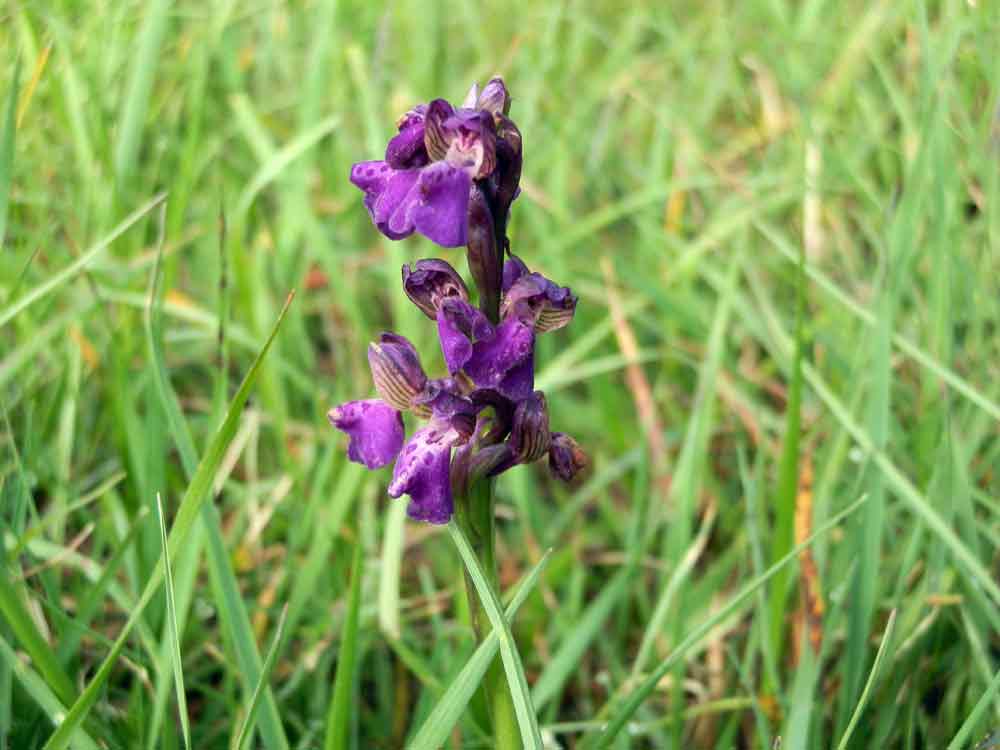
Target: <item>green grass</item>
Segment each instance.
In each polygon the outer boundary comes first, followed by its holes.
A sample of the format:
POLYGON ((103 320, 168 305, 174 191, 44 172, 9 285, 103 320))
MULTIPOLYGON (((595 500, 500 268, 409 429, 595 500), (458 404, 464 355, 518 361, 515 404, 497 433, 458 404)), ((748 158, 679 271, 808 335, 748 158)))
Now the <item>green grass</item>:
POLYGON ((473 690, 496 652, 504 656, 525 738, 562 747, 667 748, 825 748, 967 748, 1000 725, 1000 548, 1000 57, 1000 5, 993 2, 758 0, 743 2, 366 3, 324 0, 297 3, 40 1, 0 4, 0 700, 0 750, 51 747, 176 750, 226 748, 485 747, 486 704, 473 690), (370 393, 365 344, 381 330, 395 329, 417 341, 429 371, 442 372, 433 330, 397 288, 399 264, 430 255, 465 261, 418 238, 392 244, 376 234, 347 175, 352 161, 377 158, 400 112, 438 95, 455 100, 497 71, 506 77, 525 144, 524 183, 510 226, 514 252, 581 295, 574 325, 541 339, 538 359, 554 428, 574 434, 592 458, 588 476, 567 489, 541 465, 514 469, 499 483, 501 600, 488 600, 494 634, 477 650, 464 597, 462 557, 446 530, 413 525, 385 495, 388 472, 368 473, 346 461, 343 438, 324 419, 331 405, 370 393), (608 258, 660 421, 667 455, 651 458, 611 312, 602 258, 608 258), (817 654, 800 626, 804 585, 797 547, 809 534, 824 606, 817 654), (805 461, 814 468, 807 528, 796 528, 805 461))

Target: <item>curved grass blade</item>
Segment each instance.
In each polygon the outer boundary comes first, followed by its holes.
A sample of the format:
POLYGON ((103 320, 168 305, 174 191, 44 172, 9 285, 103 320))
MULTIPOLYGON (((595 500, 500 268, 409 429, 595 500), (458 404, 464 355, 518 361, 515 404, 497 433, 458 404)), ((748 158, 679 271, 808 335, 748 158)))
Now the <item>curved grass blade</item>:
POLYGON ((887 622, 881 643, 875 657, 870 673, 855 709, 840 741, 837 746, 837 750, 846 750, 850 738, 854 731, 870 695, 871 690, 878 675, 879 668, 891 638, 898 610, 893 609, 887 622))
POLYGON ((358 635, 360 616, 361 592, 364 562, 363 549, 360 542, 356 542, 352 565, 352 570, 347 611, 343 628, 332 695, 327 716, 326 732, 324 750, 343 750, 349 747, 349 716, 352 702, 355 672, 358 653, 358 635))
POLYGON ((594 640, 602 631, 608 618, 620 600, 627 592, 629 586, 635 579, 635 569, 630 565, 618 571, 614 577, 606 584, 598 596, 587 607, 578 619, 570 634, 546 665, 532 690, 532 696, 535 706, 541 708, 553 699, 558 697, 565 683, 579 666, 581 657, 594 640))
POLYGON ((584 748, 605 748, 610 746, 615 737, 645 700, 655 689, 660 680, 670 671, 683 655, 717 625, 728 617, 763 585, 800 554, 802 550, 826 533, 859 508, 868 498, 862 497, 834 516, 762 574, 756 577, 725 605, 687 635, 667 658, 663 660, 641 685, 630 693, 600 736, 593 742, 585 743, 584 748))
MULTIPOLYGON (((168 557, 173 561, 210 493, 213 480, 227 448, 237 429, 240 415, 260 371, 263 360, 269 351, 294 296, 290 294, 269 336, 230 404, 225 419, 209 445, 182 500, 168 538, 168 557)), ((70 709, 65 719, 45 744, 44 750, 65 750, 73 733, 89 712, 110 675, 129 635, 138 623, 145 608, 163 579, 164 568, 162 557, 154 569, 140 598, 137 602, 108 655, 101 664, 90 683, 70 709)))
POLYGON ((970 736, 974 730, 977 723, 986 712, 1000 690, 1000 672, 998 670, 986 691, 977 702, 973 709, 949 744, 946 750, 960 750, 966 747, 970 736))
MULTIPOLYGON (((54 724, 58 724, 65 711, 64 705, 48 686, 43 678, 20 659, 9 643, 0 636, 0 659, 10 666, 27 694, 34 700, 46 715, 54 724)), ((100 750, 97 744, 81 726, 73 737, 74 744, 84 750, 100 750)))
POLYGON ((254 689, 249 707, 235 745, 238 750, 243 750, 249 741, 256 714, 267 686, 267 682, 274 665, 284 633, 288 608, 287 603, 283 608, 277 626, 274 638, 266 656, 257 684, 254 689))
POLYGON ((157 492, 156 501, 157 511, 164 563, 165 589, 168 622, 170 637, 170 651, 173 663, 174 681, 177 699, 177 704, 185 747, 190 750, 191 746, 190 730, 183 673, 183 667, 180 648, 172 571, 168 551, 166 526, 163 510, 161 496, 157 492))
POLYGON ((165 199, 167 193, 161 193, 130 214, 105 237, 83 253, 76 260, 17 300, 0 311, 0 327, 4 326, 18 314, 28 307, 70 280, 79 273, 99 254, 165 199))
MULTIPOLYGON (((408 746, 408 750, 436 750, 444 746, 452 729, 459 719, 483 679, 499 648, 499 632, 494 628, 480 644, 460 672, 452 681, 430 713, 417 734, 408 746)), ((514 596, 504 613, 508 621, 512 620, 517 611, 533 590, 552 553, 551 547, 520 583, 514 596)))
MULTIPOLYGON (((901 334, 892 332, 892 343, 903 352, 989 414, 994 419, 1000 421, 1000 405, 979 391, 957 373, 937 360, 901 334)), ((835 282, 822 272, 807 262, 805 266, 805 272, 816 285, 869 327, 875 327, 878 321, 876 316, 840 289, 835 282)), ((794 261, 797 257, 788 240, 781 236, 776 228, 765 222, 755 222, 755 226, 785 258, 794 261)))
POLYGON ((301 134, 275 153, 272 158, 263 164, 242 193, 238 203, 237 212, 239 216, 245 214, 260 191, 276 178, 286 167, 338 126, 340 118, 335 116, 327 118, 301 134))
POLYGON ((479 561, 476 557, 468 540, 454 520, 447 527, 492 624, 499 637, 499 647, 524 747, 541 750, 543 746, 523 667, 508 623, 503 614, 498 597, 486 578, 479 561))
POLYGON ((18 589, 9 578, 9 571, 0 569, 0 613, 21 645, 28 654, 44 680, 61 702, 67 705, 76 700, 76 692, 70 679, 63 669, 55 653, 38 630, 18 595, 18 589))

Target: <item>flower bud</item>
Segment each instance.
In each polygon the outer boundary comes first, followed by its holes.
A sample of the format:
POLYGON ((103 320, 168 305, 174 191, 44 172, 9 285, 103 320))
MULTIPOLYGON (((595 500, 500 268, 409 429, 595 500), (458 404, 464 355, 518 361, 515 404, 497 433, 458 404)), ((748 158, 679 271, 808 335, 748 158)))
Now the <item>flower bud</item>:
POLYGON ((520 132, 512 120, 498 113, 495 117, 497 124, 495 149, 496 155, 496 168, 490 177, 495 203, 496 215, 505 227, 510 205, 519 193, 519 184, 522 167, 522 141, 520 132))
POLYGON ((382 333, 379 342, 370 344, 368 351, 368 359, 374 383, 379 396, 387 403, 399 411, 411 410, 414 405, 414 400, 423 390, 427 382, 427 378, 421 366, 416 350, 406 338, 395 334, 382 333))
POLYGON ((478 109, 486 111, 495 116, 499 114, 508 115, 510 108, 510 97, 507 89, 501 77, 497 76, 490 80, 479 95, 476 105, 478 109))
POLYGON ((518 463, 531 463, 541 458, 549 450, 551 437, 549 429, 549 420, 545 396, 541 391, 536 391, 520 402, 515 410, 510 440, 510 444, 518 463))
POLYGON ((564 433, 551 433, 551 442, 548 451, 549 455, 548 460, 550 470, 565 482, 571 481, 587 464, 587 458, 575 440, 564 433))
POLYGON ((467 245, 468 264, 480 296, 480 307, 491 319, 495 316, 499 307, 502 279, 502 248, 497 247, 493 216, 486 197, 479 185, 474 185, 470 194, 467 245))
POLYGON ((445 299, 455 297, 468 302, 468 290, 461 276, 449 263, 440 259, 423 259, 417 261, 411 269, 409 265, 402 265, 402 279, 405 293, 414 304, 431 319, 436 319, 438 310, 445 299))

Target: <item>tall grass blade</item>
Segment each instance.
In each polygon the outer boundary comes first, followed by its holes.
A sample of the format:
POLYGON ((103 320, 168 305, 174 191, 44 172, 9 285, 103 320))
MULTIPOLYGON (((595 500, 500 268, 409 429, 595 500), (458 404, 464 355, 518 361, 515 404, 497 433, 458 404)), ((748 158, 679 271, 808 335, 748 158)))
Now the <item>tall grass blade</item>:
POLYGON ((120 118, 114 153, 115 172, 120 187, 124 187, 134 172, 139 151, 144 123, 158 63, 161 57, 161 48, 168 21, 172 0, 154 0, 148 5, 139 38, 137 51, 129 66, 130 77, 120 118))
POLYGON ((541 750, 543 746, 535 712, 521 661, 508 622, 504 616, 496 593, 488 581, 468 540, 456 523, 452 522, 447 526, 494 629, 498 632, 500 653, 512 698, 524 748, 534 750, 541 750))
MULTIPOLYGON (((245 688, 249 692, 256 682, 261 669, 261 659, 246 608, 227 552, 217 511, 207 504, 201 511, 202 521, 208 537, 208 562, 212 576, 222 594, 222 599, 218 604, 220 616, 232 638, 245 688)), ((194 441, 167 372, 162 344, 161 305, 158 292, 162 257, 162 245, 161 241, 151 279, 148 301, 145 311, 146 340, 156 392, 170 428, 170 433, 178 450, 185 475, 192 481, 197 468, 197 454, 194 441)), ((270 750, 285 750, 288 746, 274 697, 269 685, 264 684, 264 706, 260 721, 263 738, 270 750)))
POLYGON ((285 630, 288 608, 286 604, 282 609, 273 640, 266 656, 259 676, 251 697, 243 723, 237 737, 235 748, 239 750, 245 750, 248 746, 256 715, 261 703, 269 677, 275 664, 285 630))
POLYGON ((893 609, 889 616, 882 639, 867 680, 847 727, 837 746, 837 750, 846 750, 850 739, 869 699, 871 691, 879 673, 879 669, 891 639, 896 619, 897 610, 893 609))
MULTIPOLYGON (((184 542, 205 501, 209 497, 213 479, 228 446, 237 429, 240 415, 259 373, 263 361, 272 345, 293 298, 290 294, 270 334, 231 402, 224 421, 210 443, 183 497, 168 538, 168 558, 174 560, 180 547, 184 542)), ((129 635, 138 623, 144 611, 163 579, 164 569, 161 558, 112 647, 85 690, 71 707, 65 719, 45 744, 44 750, 64 750, 68 745, 72 734, 92 708, 113 669, 129 635)))
POLYGON ((605 748, 610 746, 614 739, 634 713, 656 688, 659 682, 679 661, 686 652, 717 625, 731 615, 741 604, 785 566, 795 559, 802 550, 829 531, 859 508, 867 498, 862 497, 831 518, 811 535, 763 573, 755 578, 725 605, 688 634, 642 683, 627 696, 622 704, 614 709, 613 716, 600 736, 595 741, 584 744, 585 748, 605 748))
POLYGON ((20 57, 15 64, 14 74, 9 88, 5 107, 0 119, 0 250, 4 245, 4 241, 9 213, 11 188, 13 176, 13 169, 16 123, 16 114, 21 64, 20 57))
POLYGON ((364 559, 363 546, 359 539, 355 544, 347 609, 342 632, 333 689, 327 715, 324 750, 347 750, 350 746, 350 720, 351 708, 354 701, 355 672, 359 649, 358 633, 359 629, 362 584, 364 571, 364 559))
POLYGON ((186 691, 183 674, 183 663, 181 655, 172 570, 167 543, 167 534, 161 496, 157 492, 156 501, 164 565, 165 591, 170 641, 170 649, 178 709, 185 748, 192 749, 189 720, 186 698, 186 691))
MULTIPOLYGON (((411 750, 436 750, 444 745, 451 731, 482 681, 499 648, 499 632, 494 628, 480 644, 460 672, 450 683, 407 748, 411 750)), ((504 613, 508 621, 512 620, 517 611, 533 590, 551 555, 550 548, 520 583, 514 596, 504 613)))

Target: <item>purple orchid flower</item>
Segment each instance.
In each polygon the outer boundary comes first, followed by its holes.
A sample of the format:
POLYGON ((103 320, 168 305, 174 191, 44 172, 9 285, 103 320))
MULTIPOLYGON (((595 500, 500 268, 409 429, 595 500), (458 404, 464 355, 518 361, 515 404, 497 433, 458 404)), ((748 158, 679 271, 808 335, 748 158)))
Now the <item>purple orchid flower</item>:
POLYGON ((389 495, 395 498, 407 493, 411 499, 407 512, 413 519, 445 524, 451 517, 453 506, 450 472, 451 448, 466 443, 471 435, 479 407, 461 393, 457 383, 451 379, 430 380, 426 377, 412 344, 402 336, 387 333, 369 347, 369 361, 375 386, 380 398, 348 402, 332 409, 328 415, 330 422, 349 437, 348 458, 371 469, 380 468, 395 460, 393 479, 389 486, 389 495), (403 410, 430 420, 427 425, 417 430, 404 445, 403 410))
POLYGON ((395 461, 389 496, 409 495, 409 517, 433 523, 447 523, 453 512, 453 465, 461 456, 467 463, 461 474, 496 475, 517 464, 534 462, 547 455, 553 472, 567 481, 582 467, 582 455, 570 437, 550 431, 545 395, 534 390, 534 335, 569 323, 577 300, 569 291, 530 271, 515 257, 507 262, 504 273, 506 291, 501 304, 505 317, 494 327, 482 312, 468 303, 468 291, 457 272, 443 259, 424 259, 402 269, 404 290, 417 307, 437 322, 441 347, 450 377, 428 379, 413 345, 403 336, 385 332, 368 349, 369 364, 379 398, 349 402, 330 411, 330 422, 349 436, 348 458, 375 470, 395 461), (408 412, 429 421, 405 440, 402 412, 408 412))
MULTIPOLYGON (((475 85, 461 108, 456 108, 441 98, 424 105, 418 105, 400 119, 397 134, 388 143, 384 160, 361 162, 352 166, 350 181, 365 193, 364 203, 376 227, 390 239, 402 239, 417 231, 443 247, 458 247, 467 244, 469 200, 475 181, 497 179, 498 123, 502 132, 513 132, 505 119, 510 99, 502 79, 493 78, 479 94, 475 85)), ((505 160, 513 149, 506 141, 500 149, 505 160)))
POLYGON ((501 78, 493 78, 480 93, 475 85, 458 109, 441 98, 413 108, 398 123, 398 133, 388 142, 384 160, 357 163, 352 167, 351 181, 364 192, 364 203, 376 227, 390 239, 402 239, 417 231, 445 248, 466 245, 471 275, 478 291, 479 308, 472 305, 467 284, 449 263, 440 259, 426 259, 402 267, 403 288, 410 300, 436 324, 448 377, 429 379, 412 344, 402 336, 385 332, 369 347, 368 358, 378 398, 345 403, 328 412, 334 426, 348 435, 347 457, 373 470, 395 462, 388 493, 393 499, 408 494, 410 518, 444 524, 452 518, 455 491, 466 498, 472 482, 545 457, 554 474, 569 482, 584 465, 584 454, 565 433, 551 432, 545 394, 534 390, 534 337, 570 323, 578 301, 571 291, 532 271, 515 255, 503 262, 511 247, 506 232, 510 204, 518 195, 522 161, 521 133, 508 117, 511 99, 501 78), (426 421, 406 439, 403 412, 426 421))

